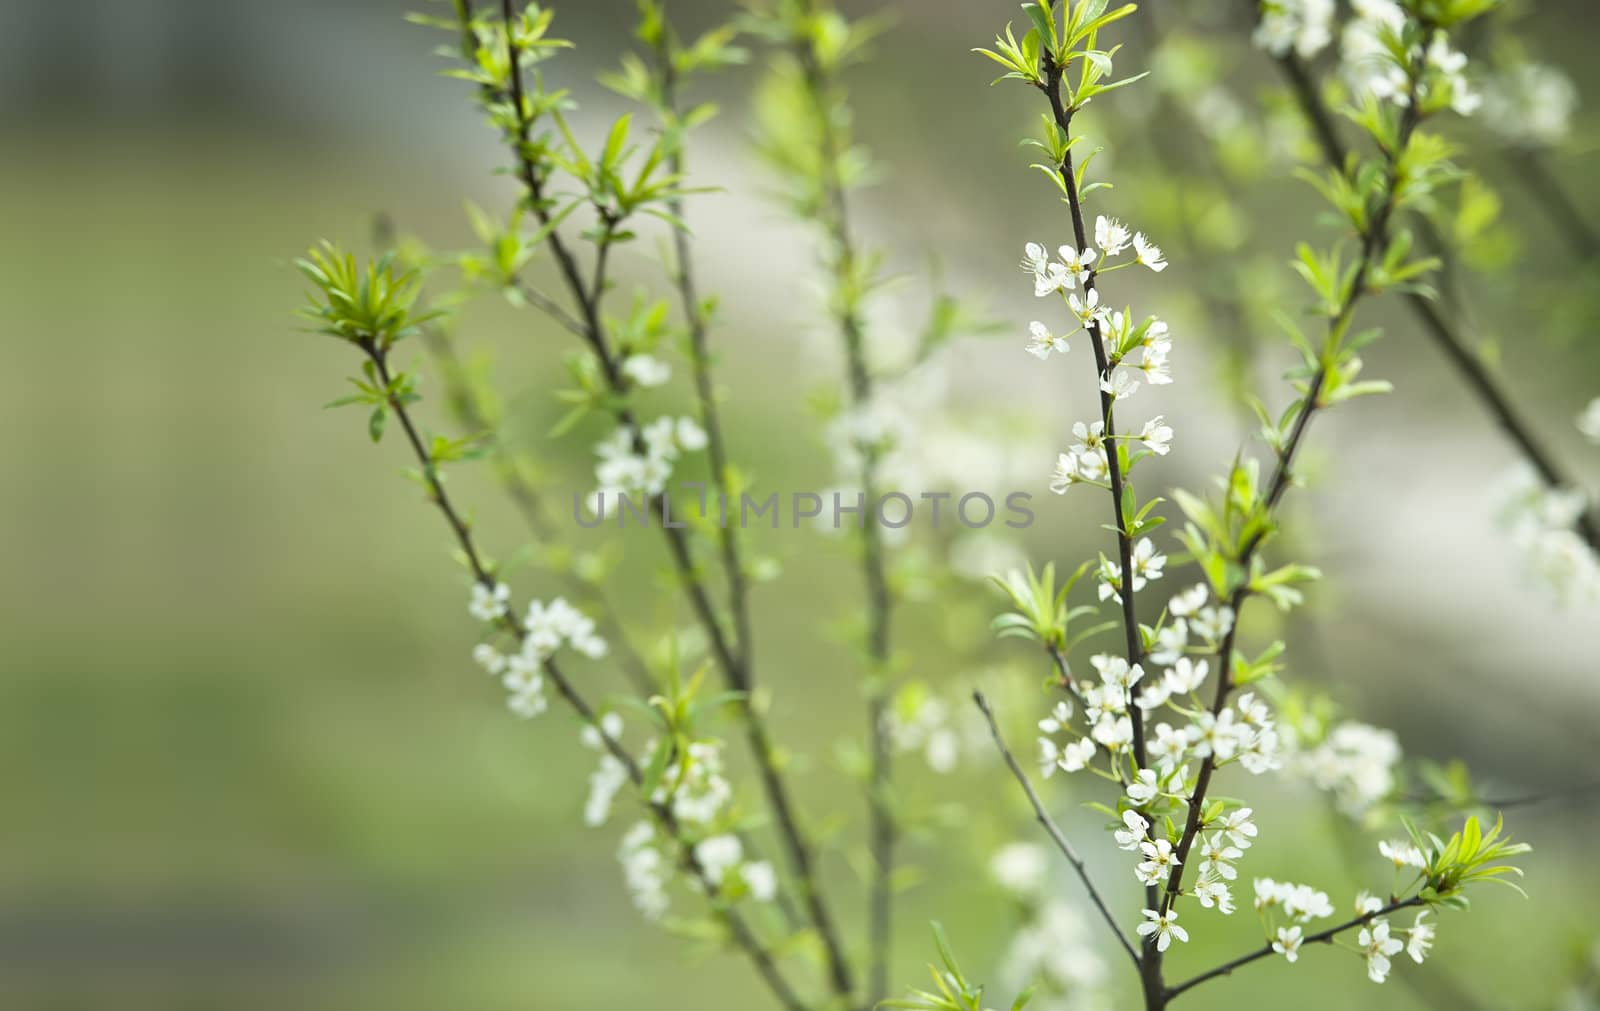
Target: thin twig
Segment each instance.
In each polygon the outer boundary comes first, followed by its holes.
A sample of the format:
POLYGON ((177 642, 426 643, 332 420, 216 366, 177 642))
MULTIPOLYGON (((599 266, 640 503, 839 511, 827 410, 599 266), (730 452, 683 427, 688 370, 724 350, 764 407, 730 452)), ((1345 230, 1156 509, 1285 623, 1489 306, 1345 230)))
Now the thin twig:
MULTIPOLYGON (((1230 974, 1236 969, 1263 958, 1269 957, 1276 952, 1269 943, 1249 953, 1230 960, 1215 968, 1200 974, 1166 990, 1165 997, 1169 1001, 1192 988, 1210 980, 1230 974)), ((1423 901, 1419 896, 1395 901, 1378 910, 1367 913, 1335 926, 1303 938, 1301 944, 1329 943, 1340 933, 1366 924, 1375 919, 1405 908, 1422 905, 1423 901)))
MULTIPOLYGON (((866 591, 866 649, 870 669, 868 689, 869 783, 869 835, 874 870, 869 898, 869 1008, 888 996, 892 933, 893 874, 898 827, 891 803, 892 753, 888 722, 888 684, 893 606, 881 529, 873 516, 863 516, 861 525, 862 573, 866 591)), ((846 153, 835 121, 830 85, 809 37, 795 47, 820 134, 822 179, 825 199, 823 226, 834 248, 833 270, 846 283, 854 283, 859 260, 850 228, 848 199, 840 165, 846 153)), ((874 394, 874 382, 867 364, 865 327, 854 298, 840 298, 837 320, 844 346, 852 405, 857 411, 869 408, 874 394)), ((879 447, 860 445, 863 508, 871 512, 877 499, 879 447)))
MULTIPOLYGON (((726 509, 733 499, 729 461, 712 372, 709 345, 709 321, 695 281, 691 243, 685 225, 685 200, 679 192, 668 199, 668 210, 680 222, 671 228, 674 246, 674 280, 689 333, 692 371, 702 426, 707 434, 707 449, 713 484, 726 509)), ((737 522, 723 522, 719 528, 719 540, 728 588, 729 606, 734 618, 736 648, 742 665, 753 666, 753 634, 746 567, 740 547, 737 522)), ((662 82, 662 106, 673 122, 668 128, 677 128, 677 74, 669 47, 669 32, 661 31, 657 59, 662 82)), ((671 176, 682 178, 686 173, 684 147, 681 140, 673 146, 668 158, 671 176)))
POLYGON ((1074 869, 1100 914, 1136 967, 1140 966, 1140 957, 1135 948, 1119 926, 1090 876, 1083 860, 1048 812, 1024 771, 1005 742, 990 704, 982 692, 974 692, 973 699, 986 719, 995 743, 1008 767, 1026 795, 1034 811, 1036 818, 1074 869))

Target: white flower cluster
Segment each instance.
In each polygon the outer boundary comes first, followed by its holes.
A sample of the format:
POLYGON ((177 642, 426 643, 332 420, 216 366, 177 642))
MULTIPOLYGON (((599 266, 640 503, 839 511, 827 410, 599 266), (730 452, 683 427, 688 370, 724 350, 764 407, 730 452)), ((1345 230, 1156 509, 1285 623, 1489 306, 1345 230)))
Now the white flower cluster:
POLYGON ((899 753, 921 752, 930 769, 939 774, 950 773, 959 762, 961 751, 961 737, 952 725, 950 706, 942 699, 921 694, 905 703, 898 702, 883 714, 883 723, 894 750, 899 753))
POLYGON ((1310 780, 1316 787, 1333 793, 1340 809, 1352 817, 1360 817, 1376 804, 1389 797, 1395 786, 1394 770, 1403 756, 1397 737, 1390 731, 1355 721, 1347 721, 1334 726, 1321 742, 1312 747, 1304 747, 1291 740, 1288 765, 1290 772, 1310 780))
POLYGON ((1058 769, 1073 773, 1090 766, 1103 748, 1111 760, 1111 774, 1125 783, 1129 799, 1137 807, 1163 796, 1186 802, 1187 760, 1213 758, 1218 766, 1238 761, 1250 773, 1259 775, 1280 767, 1280 737, 1269 707, 1253 693, 1246 692, 1216 714, 1198 702, 1197 693, 1209 675, 1209 661, 1188 656, 1194 635, 1196 652, 1214 652, 1232 622, 1232 611, 1224 606, 1208 605, 1208 589, 1201 583, 1172 597, 1167 608, 1173 623, 1150 634, 1156 642, 1147 659, 1167 666, 1160 677, 1147 681, 1143 666, 1113 655, 1095 655, 1090 661, 1101 683, 1072 682, 1073 693, 1082 704, 1087 734, 1061 745, 1055 738, 1070 729, 1075 707, 1070 700, 1059 701, 1049 716, 1039 722, 1039 762, 1047 778, 1058 769), (1165 707, 1185 719, 1177 728, 1166 722, 1155 723, 1145 746, 1152 766, 1130 774, 1123 765, 1132 741, 1131 705, 1148 715, 1165 707))
POLYGON ((651 388, 665 385, 670 379, 672 374, 670 365, 664 361, 649 354, 635 354, 627 356, 619 370, 637 386, 643 388, 651 388))
MULTIPOLYGON (((1137 264, 1159 273, 1168 266, 1161 250, 1141 232, 1133 231, 1119 221, 1101 215, 1095 221, 1095 246, 1080 250, 1062 245, 1053 261, 1044 245, 1026 243, 1022 268, 1033 275, 1036 296, 1062 295, 1076 325, 1059 335, 1043 321, 1030 323, 1031 341, 1025 350, 1041 359, 1071 350, 1068 338, 1091 327, 1097 328, 1108 362, 1098 381, 1102 391, 1118 401, 1134 395, 1141 384, 1161 385, 1173 382, 1168 359, 1172 342, 1167 324, 1154 316, 1138 324, 1129 311, 1114 311, 1088 283, 1103 273, 1137 264), (1132 258, 1113 264, 1112 258, 1132 250, 1132 258), (1129 360, 1137 351, 1138 361, 1129 360)), ((1077 442, 1060 456, 1049 488, 1060 495, 1073 484, 1084 483, 1104 487, 1108 476, 1109 454, 1103 419, 1073 426, 1077 442)), ((1137 441, 1148 453, 1167 455, 1174 432, 1161 415, 1146 422, 1138 435, 1117 437, 1137 441)))
POLYGON ((707 435, 693 418, 662 416, 637 433, 631 426, 620 426, 607 438, 598 443, 595 450, 599 460, 595 471, 598 488, 589 503, 597 512, 601 494, 613 501, 620 494, 660 495, 670 479, 675 462, 682 453, 703 450, 707 443, 707 435))
POLYGON ((1578 92, 1570 77, 1560 69, 1549 65, 1529 62, 1519 64, 1493 76, 1483 84, 1484 123, 1511 143, 1525 147, 1546 147, 1558 145, 1570 135, 1572 117, 1578 105, 1578 92))
POLYGON ((1039 899, 1046 883, 1050 856, 1042 847, 1029 843, 1010 843, 996 852, 989 865, 994 881, 1026 907, 1028 915, 1015 934, 1002 961, 1000 974, 1004 987, 1017 991, 1037 986, 1030 1008, 1045 1011, 1086 1011, 1109 1006, 1104 988, 1110 973, 1091 941, 1089 928, 1072 905, 1054 898, 1039 899))
POLYGON ((1038 894, 1047 882, 1049 867, 1049 854, 1040 844, 1025 842, 1012 842, 1002 847, 993 854, 989 866, 991 877, 1003 890, 1017 898, 1027 900, 1038 894))
MULTIPOLYGON (((1551 587, 1562 601, 1588 601, 1600 598, 1600 561, 1574 527, 1589 505, 1586 495, 1576 490, 1550 490, 1528 464, 1521 463, 1503 480, 1494 495, 1497 517, 1509 535, 1510 542, 1522 553, 1529 576, 1551 587)), ((1595 419, 1596 428, 1600 430, 1600 419, 1595 419)))
MULTIPOLYGON (((691 742, 685 757, 667 766, 661 783, 650 799, 653 804, 668 806, 679 826, 704 835, 693 846, 694 859, 706 882, 724 893, 736 885, 757 901, 770 902, 778 895, 777 873, 769 862, 747 860, 741 838, 716 827, 727 822, 726 812, 732 800, 732 788, 723 771, 720 742, 691 742)), ((649 919, 660 919, 668 907, 667 887, 672 869, 664 851, 667 845, 651 822, 636 823, 624 837, 618 851, 625 882, 637 908, 649 919)), ((583 731, 583 744, 601 752, 600 764, 591 778, 591 788, 584 819, 591 827, 605 823, 614 794, 628 781, 623 763, 610 754, 603 738, 620 739, 622 719, 613 712, 601 718, 599 729, 590 726, 583 731)), ((646 746, 646 753, 654 751, 655 741, 646 746)))
MULTIPOLYGON (((1356 94, 1369 94, 1380 100, 1404 106, 1410 102, 1410 82, 1405 68, 1397 64, 1386 40, 1403 30, 1407 20, 1406 11, 1394 0, 1352 0, 1355 16, 1347 25, 1341 39, 1343 73, 1356 94)), ((1412 54, 1412 59, 1424 60, 1434 84, 1419 81, 1419 97, 1425 97, 1431 86, 1442 86, 1448 91, 1450 107, 1459 115, 1470 116, 1483 104, 1482 96, 1472 88, 1465 76, 1466 56, 1451 47, 1447 34, 1441 30, 1436 32, 1425 49, 1412 54)))
MULTIPOLYGON (((509 693, 509 708, 524 719, 536 716, 548 708, 544 693, 543 663, 564 645, 594 660, 607 655, 607 642, 597 634, 595 623, 563 598, 556 598, 548 604, 532 601, 522 623, 522 635, 516 653, 506 654, 487 642, 474 647, 473 660, 492 676, 499 677, 509 693)), ((470 613, 484 623, 497 623, 509 614, 510 590, 503 582, 492 587, 474 583, 469 604, 470 613)))
POLYGON ((634 824, 622 838, 618 851, 618 859, 622 866, 626 885, 636 907, 649 920, 659 920, 664 916, 669 906, 666 886, 671 867, 663 853, 654 827, 646 820, 634 824))
POLYGON ((620 714, 612 712, 601 717, 599 727, 585 726, 581 733, 582 744, 599 753, 599 764, 590 777, 590 788, 584 811, 584 821, 587 826, 596 827, 603 825, 608 818, 614 797, 627 782, 628 778, 625 766, 609 749, 605 739, 619 741, 624 727, 620 714))
POLYGON ((679 821, 692 826, 707 826, 715 821, 732 799, 732 787, 724 772, 720 741, 697 741, 689 744, 686 755, 675 759, 668 766, 652 798, 653 803, 669 803, 674 815, 679 821))
POLYGON ((1300 57, 1310 59, 1332 42, 1332 26, 1335 13, 1335 0, 1268 0, 1263 5, 1253 39, 1254 44, 1274 56, 1281 57, 1294 50, 1300 57))
MULTIPOLYGON (((1130 563, 1133 571, 1132 586, 1133 593, 1140 591, 1150 582, 1158 580, 1163 576, 1167 556, 1158 552, 1152 540, 1147 537, 1136 542, 1131 552, 1130 563)), ((1121 604, 1123 586, 1121 565, 1103 557, 1097 570, 1097 592, 1100 601, 1111 600, 1121 604)))
POLYGON ((777 891, 777 877, 772 865, 765 861, 746 861, 742 842, 736 835, 724 834, 706 838, 695 846, 695 855, 707 879, 715 886, 724 887, 736 878, 742 881, 752 898, 762 902, 768 902, 775 898, 777 891))
MULTIPOLYGON (((1386 918, 1378 917, 1371 920, 1361 929, 1357 937, 1357 950, 1366 962, 1368 978, 1377 984, 1385 982, 1391 970, 1391 957, 1403 951, 1417 964, 1422 964, 1433 944, 1436 934, 1435 925, 1425 921, 1430 911, 1425 909, 1418 913, 1411 928, 1401 928, 1398 933, 1405 937, 1404 942, 1397 936, 1386 918)), ((1358 915, 1370 915, 1384 908, 1381 900, 1367 892, 1361 892, 1356 898, 1355 907, 1358 915)))

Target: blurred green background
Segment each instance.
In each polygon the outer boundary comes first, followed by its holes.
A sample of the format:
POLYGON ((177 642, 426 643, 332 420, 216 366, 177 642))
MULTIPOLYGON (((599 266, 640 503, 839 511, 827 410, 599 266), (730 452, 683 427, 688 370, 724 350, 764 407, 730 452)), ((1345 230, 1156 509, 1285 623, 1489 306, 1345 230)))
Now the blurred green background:
MULTIPOLYGON (((400 472, 400 445, 370 446, 357 416, 319 410, 353 368, 345 348, 298 330, 299 281, 287 261, 320 236, 363 246, 380 211, 444 249, 469 244, 461 200, 506 206, 497 144, 396 2, 167 3, 102 1, 0 8, 0 312, 8 361, 0 368, 3 662, 0 775, 12 805, 0 825, 0 1001, 13 1008, 738 1008, 767 1006, 745 966, 645 927, 631 909, 613 858, 617 826, 586 831, 578 820, 591 759, 563 714, 519 724, 466 658, 474 633, 443 530, 400 472)), ((1314 493, 1293 498, 1296 546, 1329 574, 1288 654, 1294 677, 1331 688, 1360 718, 1397 729, 1412 754, 1465 757, 1499 795, 1588 781, 1600 763, 1600 621, 1523 584, 1486 500, 1511 453, 1405 316, 1389 307, 1368 367, 1399 391, 1343 410, 1315 433, 1314 493)), ((967 52, 1017 13, 1009 2, 888 2, 845 9, 890 11, 897 24, 854 80, 859 130, 890 180, 860 196, 859 230, 921 288, 930 268, 1007 324, 1005 336, 964 340, 950 353, 964 410, 1030 419, 1058 434, 1091 402, 1087 385, 1064 398, 1020 350, 1033 302, 1014 265, 1024 239, 1063 242, 1066 229, 1014 146, 1037 112, 967 52)), ((768 183, 747 151, 749 68, 719 83, 726 109, 693 154, 697 180, 728 189, 693 201, 706 287, 725 293, 728 318, 720 333, 735 451, 769 487, 828 488, 833 478, 804 397, 840 374, 813 292, 811 240, 761 196, 768 183)), ((1296 967, 1268 964, 1184 998, 1195 1010, 1275 1001, 1313 979, 1308 1007, 1447 1007, 1428 981, 1446 966, 1489 1007, 1557 1007, 1596 924, 1593 794, 1515 812, 1512 829, 1538 847, 1527 863, 1529 902, 1499 889, 1443 923, 1434 966, 1373 989, 1352 959, 1314 951, 1296 967)), ((1463 131, 1465 160, 1504 186, 1511 244, 1491 269, 1463 268, 1478 335, 1500 340, 1506 383, 1574 471, 1600 488, 1600 458, 1570 422, 1600 384, 1595 265, 1565 251, 1484 135, 1463 131)), ((841 542, 786 529, 761 540, 786 573, 758 593, 759 650, 779 707, 779 738, 800 753, 799 788, 815 823, 837 811, 845 854, 859 843, 861 802, 832 767, 833 741, 862 736, 849 650, 819 629, 849 615, 857 582, 841 542)), ((924 924, 938 916, 974 967, 997 964, 1013 914, 977 877, 992 846, 1033 833, 993 764, 934 778, 906 762, 909 792, 968 809, 906 847, 923 880, 904 899, 895 978, 912 981, 931 952, 924 924)), ((1194 488, 1222 464, 1244 433, 1220 365, 1241 337, 1192 296, 1220 275, 1290 287, 1286 268, 1246 274, 1242 255, 1173 239, 1170 270, 1139 293, 1172 322, 1185 363, 1163 406, 1181 441, 1162 476, 1194 488)), ((586 481, 586 438, 541 442, 560 409, 544 392, 566 337, 487 298, 464 316, 462 339, 493 354, 512 429, 546 459, 559 505, 586 481)), ((915 672, 959 697, 980 676, 1026 693, 1040 674, 1021 646, 980 651, 995 600, 975 584, 965 605, 908 607, 899 633, 915 672), (952 664, 944 630, 966 628, 970 647, 952 664)), ((1138 185, 1183 196, 1196 169, 1147 114, 1156 94, 1130 89, 1092 119, 1108 151, 1096 171, 1122 183, 1101 206, 1141 222, 1138 185)), ((1244 874, 1298 874, 1327 886, 1342 909, 1355 889, 1317 798, 1285 792, 1244 874)), ((562 64, 594 124, 621 106, 590 81, 627 43, 631 3, 558 3, 560 32, 580 45, 562 64)), ((1224 233, 1239 218, 1252 255, 1276 269, 1316 208, 1303 186, 1274 173, 1210 219, 1224 233)), ((1274 78, 1224 4, 1161 5, 1161 27, 1213 40, 1227 87, 1249 107, 1274 78)), ((1031 557, 1077 560, 1099 544, 1099 510, 1046 495, 1054 437, 1037 461, 1031 557)), ((1541 3, 1517 28, 1591 97, 1598 83, 1582 31, 1587 3, 1541 3)), ((616 593, 647 628, 683 619, 660 577, 655 542, 639 538, 616 593)), ((453 481, 494 554, 512 556, 522 535, 486 473, 460 471, 453 481)), ((1549 162, 1595 221, 1594 112, 1583 109, 1574 140, 1549 162)), ((1196 969, 1256 942, 1249 913, 1209 930, 1174 961, 1196 969)), ((1250 324, 1263 346, 1244 351, 1255 387, 1272 390, 1288 358, 1270 326, 1250 324)), ((851 861, 832 857, 827 874, 860 937, 851 861)), ((885 301, 883 330, 904 335, 918 300, 910 293, 885 301)), ((642 246, 624 267, 630 280, 655 281, 642 246)), ((1155 27, 1130 27, 1130 62, 1155 27)), ((678 3, 692 25, 718 8, 678 3)))

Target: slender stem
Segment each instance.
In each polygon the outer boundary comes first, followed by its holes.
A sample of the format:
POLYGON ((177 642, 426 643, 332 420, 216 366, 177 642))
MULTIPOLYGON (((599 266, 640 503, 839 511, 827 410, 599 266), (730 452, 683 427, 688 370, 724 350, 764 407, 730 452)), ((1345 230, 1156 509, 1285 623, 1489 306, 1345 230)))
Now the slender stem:
MULTIPOLYGON (((1578 487, 1530 425, 1516 410, 1508 393, 1463 336, 1452 326, 1432 300, 1419 293, 1408 293, 1405 300, 1429 336, 1457 370, 1470 391, 1551 490, 1578 487)), ((1298 106, 1313 128, 1323 152, 1325 161, 1336 167, 1343 164, 1347 155, 1332 115, 1303 61, 1292 51, 1276 61, 1289 82, 1298 106)), ((1600 520, 1592 507, 1577 519, 1576 530, 1592 550, 1600 554, 1600 520)), ((1443 242, 1430 228, 1424 234, 1435 247, 1443 242)), ((1539 170, 1537 159, 1523 167, 1532 173, 1539 170)), ((1542 184, 1533 189, 1542 193, 1545 188, 1542 184)))
MULTIPOLYGON (((892 932, 893 874, 898 828, 891 803, 892 758, 888 724, 888 674, 893 606, 881 529, 873 516, 863 515, 861 523, 861 565, 866 594, 866 647, 869 666, 868 699, 870 848, 873 860, 873 875, 869 898, 869 974, 868 1007, 876 1004, 888 995, 892 932)), ((813 105, 821 140, 821 172, 825 201, 823 224, 833 248, 833 269, 840 282, 855 288, 859 263, 850 227, 848 199, 841 169, 844 142, 835 120, 831 84, 810 39, 803 38, 795 49, 813 105)), ((855 410, 866 410, 873 400, 874 384, 867 362, 865 329, 854 294, 838 299, 837 321, 844 344, 852 405, 855 410)), ((860 447, 863 508, 870 513, 876 503, 880 448, 864 445, 860 447)))
POLYGON ((1133 945, 1119 926, 1088 872, 1086 865, 1049 813, 1014 755, 1005 742, 990 704, 982 692, 974 692, 973 698, 987 722, 995 743, 1005 762, 1027 797, 1039 822, 1078 875, 1092 902, 1124 950, 1136 966, 1140 966, 1140 957, 1133 945))
MULTIPOLYGON (((1169 1001, 1192 988, 1213 979, 1229 975, 1236 969, 1274 954, 1273 946, 1269 943, 1253 951, 1230 960, 1214 968, 1167 989, 1164 997, 1169 1001)), ((1303 938, 1302 944, 1330 943, 1338 934, 1364 925, 1375 919, 1403 909, 1424 904, 1420 896, 1393 901, 1379 910, 1367 913, 1335 926, 1303 938)))
POLYGON ((1600 236, 1538 151, 1522 148, 1508 152, 1506 157, 1513 169, 1511 176, 1535 201, 1545 213, 1550 222, 1565 238, 1573 254, 1589 262, 1600 256, 1600 236))
MULTIPOLYGON (((1095 358, 1111 499, 1117 536, 1121 583, 1119 590, 1127 659, 1130 667, 1143 661, 1143 653, 1134 593, 1133 543, 1124 519, 1123 501, 1126 487, 1116 437, 1114 397, 1100 382, 1110 378, 1111 365, 1099 319, 1092 319, 1086 324, 1095 358)), ((1058 170, 1068 198, 1076 247, 1081 251, 1090 246, 1071 148, 1065 151, 1058 170)), ((1052 117, 1064 140, 1070 137, 1073 111, 1064 104, 1061 92, 1063 68, 1048 60, 1044 66, 1045 80, 1040 86, 1049 101, 1052 117)), ((1139 968, 1147 1005, 1160 1006, 1162 953, 1157 949, 1155 934, 1145 937, 1139 968)), ((1129 707, 1134 762, 1141 768, 1146 764, 1144 716, 1140 708, 1133 704, 1130 690, 1129 707)), ((1146 885, 1145 896, 1146 908, 1154 908, 1158 899, 1157 885, 1146 885)), ((1096 276, 1092 271, 1083 278, 1085 297, 1096 288, 1096 276)))
MULTIPOLYGON (((1113 507, 1122 584, 1119 589, 1127 655, 1130 666, 1142 662, 1142 650, 1133 584, 1133 543, 1125 525, 1122 504, 1126 482, 1118 452, 1114 412, 1115 397, 1101 386, 1099 393, 1108 467, 1108 477, 1113 507)), ((1065 153, 1058 169, 1067 192, 1075 241, 1080 250, 1088 248, 1090 243, 1071 150, 1065 153)), ((1073 111, 1064 106, 1061 95, 1062 69, 1050 65, 1042 89, 1048 97, 1055 123, 1065 136, 1070 136, 1073 111)), ((1091 319, 1087 325, 1098 371, 1097 380, 1108 378, 1110 362, 1099 319, 1091 319)), ((1132 718, 1134 757, 1140 768, 1145 764, 1143 714, 1136 706, 1129 706, 1132 718)), ((1085 295, 1096 289, 1096 275, 1090 272, 1083 281, 1085 295)))
MULTIPOLYGON (((710 642, 712 652, 729 686, 739 692, 742 721, 769 806, 773 811, 790 867, 825 951, 830 985, 836 994, 847 997, 852 989, 850 972, 837 929, 820 888, 813 849, 778 768, 776 750, 753 697, 752 668, 734 650, 713 605, 683 529, 660 524, 680 582, 710 642)), ((519 179, 526 189, 529 205, 547 233, 546 239, 569 294, 578 307, 583 337, 597 359, 610 391, 621 399, 630 387, 609 344, 599 308, 604 292, 603 260, 597 266, 592 284, 585 283, 576 258, 556 228, 544 192, 546 181, 529 149, 531 123, 523 93, 522 76, 515 44, 508 30, 507 45, 510 55, 510 93, 515 121, 512 133, 519 179)), ((633 429, 636 446, 642 450, 642 435, 630 409, 624 404, 613 411, 619 424, 633 429)), ((512 18, 512 0, 502 0, 502 17, 512 18)), ((651 510, 660 508, 665 499, 664 494, 651 497, 651 510)), ((607 243, 601 243, 602 258, 607 243)))
MULTIPOLYGON (((780 972, 774 954, 764 946, 744 918, 724 901, 720 887, 706 872, 670 806, 640 796, 655 821, 677 846, 680 866, 696 881, 736 946, 744 952, 780 1004, 789 1011, 807 1011, 807 1007, 780 972)), ((439 476, 438 467, 420 435, 403 401, 390 395, 387 407, 396 417, 419 464, 430 498, 448 524, 478 584, 491 589, 496 581, 476 545, 469 526, 451 500, 439 476)), ((643 774, 633 757, 602 726, 596 712, 552 658, 545 660, 541 668, 559 693, 587 725, 597 730, 609 753, 622 765, 636 788, 643 784, 643 774)), ((392 382, 385 351, 369 340, 358 343, 375 366, 379 383, 387 390, 392 382)), ((503 617, 500 624, 521 641, 527 632, 514 613, 503 617)))
MULTIPOLYGON (((712 371, 709 344, 710 321, 696 285, 691 244, 686 227, 672 227, 675 260, 674 280, 689 333, 693 376, 702 426, 707 434, 707 448, 713 483, 726 508, 733 500, 730 466, 712 371)), ((720 523, 719 538, 740 663, 753 666, 753 639, 747 572, 740 545, 737 522, 720 523)), ((672 130, 680 128, 677 101, 677 75, 666 31, 662 31, 657 56, 662 85, 662 104, 672 130)), ((681 141, 674 144, 668 157, 670 172, 675 177, 685 176, 685 153, 681 141)), ((684 197, 677 193, 668 200, 669 211, 681 222, 685 217, 684 197)))

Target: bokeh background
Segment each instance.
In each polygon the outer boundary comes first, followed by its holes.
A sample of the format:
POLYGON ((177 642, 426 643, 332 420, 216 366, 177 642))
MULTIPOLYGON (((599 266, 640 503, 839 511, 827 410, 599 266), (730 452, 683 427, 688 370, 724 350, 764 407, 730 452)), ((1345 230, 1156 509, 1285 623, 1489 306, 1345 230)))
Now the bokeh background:
MULTIPOLYGON (((379 212, 445 250, 470 244, 461 201, 506 206, 499 149, 400 2, 84 2, 0 7, 0 328, 6 333, 0 459, 0 755, 0 1000, 14 1008, 741 1009, 766 1005, 744 966, 642 925, 613 862, 616 829, 585 830, 578 821, 590 760, 563 717, 520 724, 466 658, 474 634, 442 528, 400 472, 399 445, 371 446, 357 416, 322 410, 353 366, 345 349, 299 329, 293 255, 322 236, 365 247, 379 212)), ((1526 583, 1488 502, 1513 455, 1406 315, 1391 306, 1369 314, 1391 331, 1366 357, 1398 393, 1360 402, 1315 429, 1312 493, 1292 497, 1293 546, 1328 573, 1290 647, 1293 676, 1332 689, 1357 717, 1397 729, 1413 754, 1464 757, 1500 796, 1583 783, 1600 767, 1600 621, 1526 583)), ((1065 241, 1066 228, 1015 147, 1037 112, 967 52, 1018 12, 1010 3, 890 0, 844 8, 893 14, 891 33, 853 77, 858 134, 878 156, 885 182, 858 196, 860 232, 909 280, 879 305, 885 342, 908 334, 930 280, 983 304, 1005 333, 958 341, 946 365, 963 411, 1062 433, 1041 443, 1031 488, 1043 520, 1027 536, 1031 557, 1075 560, 1095 550, 1100 510, 1047 496, 1055 441, 1092 400, 1087 383, 1063 389, 1020 350, 1033 299, 1014 267, 1023 240, 1065 241)), ((1089 126, 1109 148, 1095 170, 1120 184, 1100 205, 1137 221, 1186 214, 1194 242, 1163 234, 1173 268, 1138 293, 1178 334, 1180 382, 1159 392, 1180 440, 1163 479, 1197 488, 1247 432, 1231 394, 1240 374, 1281 404, 1285 346, 1249 306, 1219 319, 1216 292, 1294 291, 1283 261, 1317 209, 1308 191, 1272 165, 1236 177, 1223 201, 1161 117, 1160 90, 1149 86, 1104 99, 1089 126)), ((715 84, 726 108, 693 155, 697 180, 727 189, 693 201, 706 285, 725 296, 721 347, 735 450, 771 487, 830 488, 833 468, 805 401, 841 373, 816 303, 811 240, 762 195, 769 182, 749 152, 751 68, 715 84)), ((1505 235, 1457 272, 1477 337, 1498 342, 1504 381, 1574 473, 1600 488, 1600 453, 1577 437, 1571 418, 1600 388, 1596 267, 1558 239, 1491 136, 1463 129, 1464 158, 1503 191, 1505 235)), ((798 768, 801 796, 842 843, 827 869, 837 892, 853 897, 861 804, 831 762, 833 742, 862 736, 849 651, 827 630, 849 615, 856 584, 843 543, 785 530, 759 544, 787 569, 757 597, 762 646, 786 744, 813 757, 798 768)), ((1500 889, 1444 921, 1433 967, 1493 1008, 1559 1007, 1597 927, 1593 794, 1516 811, 1513 830, 1533 843, 1525 900, 1500 889)), ((929 804, 966 805, 906 848, 921 880, 904 898, 896 977, 911 982, 932 952, 924 924, 938 916, 973 967, 997 963, 1014 914, 973 872, 993 845, 1031 833, 994 765, 936 778, 908 763, 907 789, 929 804)), ((566 338, 489 297, 462 318, 462 341, 493 356, 510 426, 568 494, 586 482, 586 439, 543 440, 560 409, 546 391, 566 338)), ((900 633, 915 673, 959 698, 975 680, 1037 682, 1023 648, 981 649, 995 599, 975 583, 965 603, 907 607, 900 633), (952 626, 972 629, 960 664, 927 644, 952 626)), ((1272 963, 1184 998, 1197 1009, 1272 1002, 1314 979, 1308 1007, 1444 1007, 1436 979, 1371 988, 1353 959, 1316 951, 1294 968, 1272 963)), ((1597 81, 1584 35, 1588 4, 1542 2, 1514 24, 1541 58, 1569 69, 1584 100, 1572 140, 1546 160, 1593 221, 1597 81)), ((1131 63, 1158 32, 1188 34, 1246 115, 1276 80, 1228 4, 1159 4, 1128 27, 1131 63)), ((1245 870, 1318 879, 1343 903, 1382 870, 1372 854, 1354 878, 1319 799, 1287 792, 1245 870)), ((587 129, 621 108, 591 81, 627 43, 632 4, 591 0, 557 5, 587 129)), ((682 619, 644 539, 615 591, 646 629, 682 619)), ((494 553, 513 556, 522 533, 485 472, 456 476, 494 553)), ((1247 913, 1178 956, 1196 969, 1256 942, 1247 913)), ((643 246, 622 266, 628 280, 655 281, 643 246)), ((706 1, 675 4, 692 25, 718 9, 706 1)))

